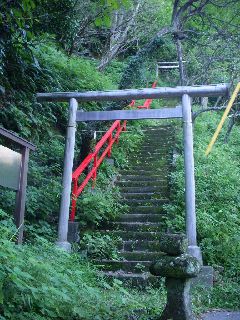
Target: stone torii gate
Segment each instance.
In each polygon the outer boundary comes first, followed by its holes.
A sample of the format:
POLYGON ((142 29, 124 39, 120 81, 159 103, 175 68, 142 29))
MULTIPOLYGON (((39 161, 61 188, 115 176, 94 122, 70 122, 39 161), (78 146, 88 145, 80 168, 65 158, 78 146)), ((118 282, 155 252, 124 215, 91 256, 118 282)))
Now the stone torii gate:
POLYGON ((160 87, 152 89, 135 89, 106 91, 78 92, 37 93, 37 98, 39 102, 47 101, 56 102, 69 102, 69 115, 66 142, 65 147, 64 170, 63 175, 61 204, 60 208, 57 245, 66 250, 71 250, 71 245, 67 242, 72 177, 76 127, 77 122, 116 120, 162 119, 175 118, 181 118, 183 122, 184 144, 185 191, 186 231, 189 245, 188 252, 202 263, 202 258, 201 251, 197 244, 196 214, 195 201, 195 186, 194 167, 193 144, 192 114, 191 105, 191 98, 198 97, 209 97, 226 96, 229 92, 229 85, 225 84, 219 84, 217 85, 189 86, 174 87, 160 87), (180 106, 173 108, 167 108, 147 110, 125 110, 84 112, 83 110, 78 110, 78 102, 123 100, 142 99, 158 99, 160 98, 180 98, 182 102, 180 106))

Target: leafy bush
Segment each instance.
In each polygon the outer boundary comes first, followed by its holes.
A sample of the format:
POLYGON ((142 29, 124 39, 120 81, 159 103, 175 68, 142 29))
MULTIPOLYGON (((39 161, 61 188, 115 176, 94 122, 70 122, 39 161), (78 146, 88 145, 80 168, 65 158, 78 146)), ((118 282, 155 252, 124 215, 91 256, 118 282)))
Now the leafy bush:
POLYGON ((95 225, 99 225, 101 222, 106 221, 113 219, 120 214, 122 205, 119 202, 119 195, 111 189, 106 190, 98 188, 91 192, 90 193, 87 189, 79 199, 78 204, 79 209, 80 207, 80 213, 79 217, 81 224, 94 226, 95 225))
POLYGON ((121 238, 108 235, 106 235, 96 232, 92 233, 85 233, 80 243, 80 245, 81 249, 86 250, 87 255, 89 258, 98 259, 112 259, 116 260, 120 258, 119 253, 117 249, 122 240, 121 239, 121 238))

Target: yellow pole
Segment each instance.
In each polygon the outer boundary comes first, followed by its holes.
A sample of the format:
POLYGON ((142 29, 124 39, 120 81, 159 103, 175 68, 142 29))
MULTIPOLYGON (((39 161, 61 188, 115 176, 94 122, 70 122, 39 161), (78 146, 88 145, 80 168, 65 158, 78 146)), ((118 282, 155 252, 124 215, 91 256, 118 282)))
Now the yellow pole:
POLYGON ((219 134, 228 115, 238 94, 240 90, 240 82, 239 82, 236 87, 233 93, 225 111, 217 128, 206 150, 205 155, 207 156, 211 151, 213 146, 216 141, 219 134))

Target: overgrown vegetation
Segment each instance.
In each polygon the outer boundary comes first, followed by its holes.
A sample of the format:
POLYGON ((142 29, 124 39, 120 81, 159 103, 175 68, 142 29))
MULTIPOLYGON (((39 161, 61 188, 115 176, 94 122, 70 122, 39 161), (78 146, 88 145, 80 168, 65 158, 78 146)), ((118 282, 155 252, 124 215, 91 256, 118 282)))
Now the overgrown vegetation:
POLYGON ((162 289, 154 291, 150 290, 140 294, 123 288, 121 282, 116 280, 111 287, 102 277, 96 275, 96 268, 88 262, 84 260, 77 254, 68 254, 54 247, 43 238, 38 238, 35 245, 27 244, 21 247, 14 244, 13 239, 16 231, 14 226, 7 216, 1 209, 0 234, 1 232, 0 249, 1 253, 0 260, 0 319, 5 320, 9 319, 14 320, 29 319, 33 320, 48 319, 87 319, 91 320, 96 319, 147 319, 157 314, 162 307, 164 297, 164 293, 162 289))

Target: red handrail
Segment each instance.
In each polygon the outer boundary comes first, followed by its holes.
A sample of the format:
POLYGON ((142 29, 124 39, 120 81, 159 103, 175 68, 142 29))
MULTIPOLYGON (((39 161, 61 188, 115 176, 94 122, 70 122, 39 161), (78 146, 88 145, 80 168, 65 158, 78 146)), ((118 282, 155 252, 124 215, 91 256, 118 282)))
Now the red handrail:
MULTIPOLYGON (((93 181, 93 189, 96 182, 97 174, 97 170, 103 161, 106 156, 110 157, 111 155, 112 147, 115 142, 118 143, 121 132, 126 130, 127 121, 125 119, 122 125, 120 120, 116 120, 109 129, 104 135, 98 143, 96 144, 94 152, 90 153, 73 173, 72 176, 73 187, 72 194, 72 206, 70 216, 70 221, 74 221, 76 212, 77 199, 84 189, 88 183, 91 178, 93 181), (78 186, 78 180, 81 175, 85 169, 89 166, 93 160, 93 166, 90 172, 86 176, 82 183, 78 186), (104 151, 99 155, 100 151, 106 143, 108 144, 104 151)), ((137 106, 137 108, 144 108, 149 109, 152 103, 152 99, 147 99, 143 105, 144 106, 137 106)), ((132 101, 129 105, 130 108, 135 106, 136 101, 132 99, 132 101)), ((157 81, 155 81, 152 86, 152 88, 156 88, 157 81)))
MULTIPOLYGON (((151 104, 153 100, 154 99, 146 99, 143 105, 141 106, 136 107, 139 109, 150 109, 151 104)), ((157 81, 155 81, 152 86, 152 88, 155 88, 157 84, 157 81)))

